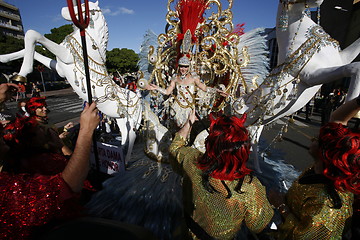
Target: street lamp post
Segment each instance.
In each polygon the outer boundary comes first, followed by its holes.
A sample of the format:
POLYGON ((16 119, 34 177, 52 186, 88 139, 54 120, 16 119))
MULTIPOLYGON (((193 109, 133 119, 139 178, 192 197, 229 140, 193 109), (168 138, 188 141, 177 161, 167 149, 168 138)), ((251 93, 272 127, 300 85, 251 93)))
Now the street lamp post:
POLYGON ((44 90, 44 94, 46 92, 46 88, 44 82, 43 74, 44 68, 44 66, 40 65, 37 67, 37 69, 40 73, 42 81, 43 88, 44 90))

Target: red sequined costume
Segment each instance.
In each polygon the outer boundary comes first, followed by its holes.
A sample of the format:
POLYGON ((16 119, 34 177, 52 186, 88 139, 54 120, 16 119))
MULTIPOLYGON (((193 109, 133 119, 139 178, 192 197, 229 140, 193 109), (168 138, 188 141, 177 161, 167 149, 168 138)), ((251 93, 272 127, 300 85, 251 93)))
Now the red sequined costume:
POLYGON ((34 112, 36 108, 40 108, 45 105, 45 98, 31 98, 34 99, 33 109, 28 109, 31 115, 29 118, 17 118, 15 122, 7 125, 1 138, 0 145, 10 147, 6 151, 1 153, 4 164, 3 172, 0 173, 0 239, 22 239, 33 238, 39 228, 54 220, 63 220, 79 216, 81 209, 77 202, 78 194, 73 193, 60 175, 69 160, 60 152, 63 145, 56 130, 37 120, 34 112))
POLYGON ((35 227, 44 225, 54 218, 65 218, 71 211, 65 203, 70 198, 74 197, 74 194, 62 178, 60 173, 54 176, 33 175, 25 174, 14 175, 4 172, 0 172, 0 239, 25 239, 29 238, 34 228, 35 227))

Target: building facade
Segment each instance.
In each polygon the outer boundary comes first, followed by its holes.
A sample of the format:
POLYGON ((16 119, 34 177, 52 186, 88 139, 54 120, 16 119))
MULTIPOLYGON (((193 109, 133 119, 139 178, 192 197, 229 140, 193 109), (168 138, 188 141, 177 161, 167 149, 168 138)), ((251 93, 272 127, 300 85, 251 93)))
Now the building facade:
POLYGON ((23 26, 20 13, 18 8, 17 7, 7 3, 5 1, 1 0, 0 1, 0 32, 5 35, 13 37, 20 39, 24 39, 24 33, 23 26))
MULTIPOLYGON (((326 0, 321 6, 321 25, 330 36, 338 41, 340 45, 341 49, 343 49, 347 47, 360 37, 360 0, 326 0)), ((350 84, 350 78, 345 78, 329 84, 325 84, 322 89, 324 93, 330 92, 333 89, 337 88, 342 89, 346 91, 350 84)), ((360 55, 354 60, 355 61, 360 61, 360 55)))

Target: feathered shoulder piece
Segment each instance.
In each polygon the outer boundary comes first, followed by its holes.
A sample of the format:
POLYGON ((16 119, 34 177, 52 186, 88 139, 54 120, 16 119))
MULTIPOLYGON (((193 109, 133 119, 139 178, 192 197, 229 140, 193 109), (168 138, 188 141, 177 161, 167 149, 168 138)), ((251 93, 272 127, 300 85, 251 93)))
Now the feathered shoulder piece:
POLYGON ((246 83, 246 91, 250 92, 258 87, 263 81, 269 72, 269 57, 268 59, 269 50, 267 44, 267 35, 263 28, 257 28, 248 32, 241 34, 239 43, 237 47, 238 47, 239 56, 238 57, 238 64, 240 64, 242 75, 246 83))
POLYGON ((149 79, 152 71, 153 70, 151 65, 156 63, 157 62, 157 58, 156 51, 158 47, 158 43, 157 39, 158 37, 151 29, 147 30, 144 36, 144 38, 140 48, 139 59, 138 64, 139 70, 145 75, 143 76, 145 79, 149 79))

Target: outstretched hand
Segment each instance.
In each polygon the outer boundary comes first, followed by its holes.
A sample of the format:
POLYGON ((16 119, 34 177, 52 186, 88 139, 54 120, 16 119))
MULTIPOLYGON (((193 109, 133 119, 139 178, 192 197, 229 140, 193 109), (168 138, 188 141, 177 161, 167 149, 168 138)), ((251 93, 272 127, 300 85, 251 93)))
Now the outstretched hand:
POLYGON ((157 90, 158 88, 158 86, 154 84, 150 83, 146 86, 146 90, 157 90))
POLYGON ((228 97, 230 94, 220 89, 216 89, 217 93, 218 93, 223 97, 228 97))
POLYGON ((100 117, 99 116, 97 107, 96 109, 96 104, 94 101, 90 106, 87 102, 86 104, 82 113, 81 112, 80 121, 80 130, 83 130, 87 132, 93 132, 96 128, 98 125, 100 121, 100 117))
POLYGON ((68 130, 69 129, 73 127, 74 127, 74 123, 72 122, 68 122, 64 127, 64 129, 68 130))
POLYGON ((2 83, 4 84, 0 84, 0 103, 2 103, 10 99, 11 99, 12 95, 21 89, 19 87, 17 84, 11 83, 2 83))

